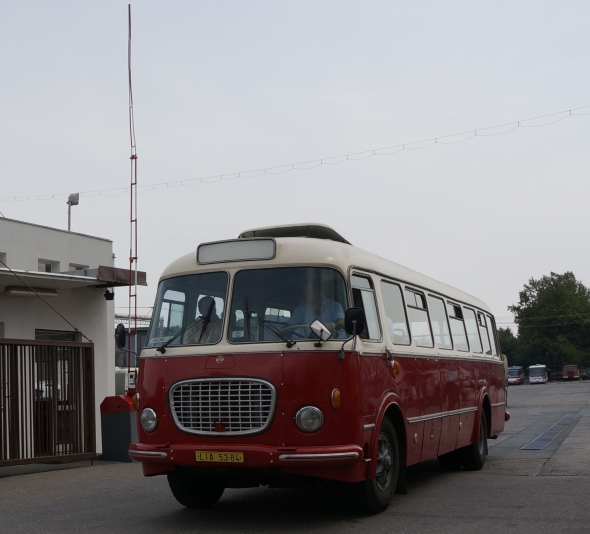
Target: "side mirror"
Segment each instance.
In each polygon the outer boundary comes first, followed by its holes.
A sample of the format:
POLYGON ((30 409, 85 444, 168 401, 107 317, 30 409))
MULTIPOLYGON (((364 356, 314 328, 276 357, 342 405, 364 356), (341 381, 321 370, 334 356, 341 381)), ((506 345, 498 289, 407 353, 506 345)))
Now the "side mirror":
POLYGON ((319 338, 320 342, 326 341, 330 338, 332 334, 328 328, 319 320, 315 320, 310 326, 310 328, 315 335, 319 338))
POLYGON ((126 341, 127 335, 126 330, 124 325, 120 323, 120 324, 117 325, 115 332, 115 337, 116 345, 118 348, 123 349, 126 345, 126 341))
POLYGON ((357 307, 353 307, 346 310, 345 315, 345 331, 350 335, 359 335, 365 330, 366 322, 365 314, 363 309, 357 307))

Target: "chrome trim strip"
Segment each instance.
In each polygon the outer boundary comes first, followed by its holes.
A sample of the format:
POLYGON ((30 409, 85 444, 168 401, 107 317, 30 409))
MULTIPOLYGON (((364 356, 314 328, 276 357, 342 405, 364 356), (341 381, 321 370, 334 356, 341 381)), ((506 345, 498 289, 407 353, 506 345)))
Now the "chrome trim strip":
POLYGON ((375 424, 366 424, 362 426, 365 431, 374 429, 375 428, 375 424))
POLYGON ((345 453, 331 453, 309 454, 284 454, 279 456, 279 460, 290 462, 313 461, 331 461, 355 459, 359 457, 359 452, 347 452, 345 453))
POLYGON ((167 452, 145 451, 129 450, 128 453, 131 456, 136 456, 142 458, 167 458, 167 452))
POLYGON ((495 407, 503 406, 507 403, 503 402, 498 402, 500 403, 494 403, 490 406, 495 407))
POLYGON ((435 414, 431 414, 423 416, 414 417, 406 418, 409 424, 416 423, 445 417, 450 416, 473 412, 477 411, 479 409, 476 407, 471 407, 473 408, 468 408, 456 410, 441 412, 435 414))

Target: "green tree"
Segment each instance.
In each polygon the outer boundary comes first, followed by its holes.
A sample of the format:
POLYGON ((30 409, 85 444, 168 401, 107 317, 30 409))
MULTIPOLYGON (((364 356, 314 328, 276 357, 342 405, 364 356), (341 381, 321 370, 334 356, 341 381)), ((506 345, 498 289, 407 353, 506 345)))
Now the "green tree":
POLYGON ((518 349, 518 337, 517 339, 509 328, 498 328, 498 336, 502 352, 502 353, 506 355, 510 366, 517 365, 523 365, 521 356, 518 349))
POLYGON ((514 314, 519 330, 518 342, 519 354, 523 360, 522 365, 530 365, 538 363, 546 364, 551 370, 559 370, 566 363, 582 364, 590 361, 590 290, 577 280, 572 272, 557 274, 552 272, 549 276, 544 276, 537 280, 531 278, 519 294, 519 303, 507 308, 514 314))

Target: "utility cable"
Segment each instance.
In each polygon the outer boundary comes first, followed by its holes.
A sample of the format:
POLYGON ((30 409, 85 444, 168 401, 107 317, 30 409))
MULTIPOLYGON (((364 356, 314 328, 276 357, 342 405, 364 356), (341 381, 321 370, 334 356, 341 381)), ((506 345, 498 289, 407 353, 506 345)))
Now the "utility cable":
MULTIPOLYGON (((137 186, 137 193, 142 194, 156 189, 160 189, 220 182, 247 178, 251 179, 264 175, 282 174, 293 171, 306 171, 324 165, 330 165, 365 159, 377 156, 388 156, 404 151, 425 149, 437 145, 444 145, 460 143, 479 137, 488 137, 506 134, 519 128, 525 128, 549 126, 573 116, 588 116, 590 113, 582 113, 581 110, 590 110, 590 105, 525 119, 447 135, 362 151, 287 164, 225 174, 166 182, 162 182, 137 186), (532 121, 554 117, 559 115, 564 116, 543 124, 524 124, 532 121), (449 141, 444 140, 463 136, 470 136, 465 139, 449 141), (505 127, 509 129, 501 132, 493 132, 492 130, 505 127)), ((14 202, 36 200, 55 200, 62 201, 69 195, 63 192, 54 194, 1 197, 0 202, 14 202)), ((129 192, 129 188, 111 188, 98 190, 84 191, 79 195, 89 197, 96 196, 111 197, 118 196, 129 192)), ((135 133, 132 125, 130 131, 132 146, 135 142, 135 133)))

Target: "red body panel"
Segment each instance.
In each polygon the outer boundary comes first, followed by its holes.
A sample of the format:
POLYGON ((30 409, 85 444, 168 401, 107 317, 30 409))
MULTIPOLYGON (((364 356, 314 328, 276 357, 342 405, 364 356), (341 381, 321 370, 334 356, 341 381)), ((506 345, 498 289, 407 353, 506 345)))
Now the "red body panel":
MULTIPOLYGON (((144 463, 144 475, 163 474, 178 465, 200 468, 195 456, 197 451, 244 452, 244 463, 230 465, 236 469, 265 469, 274 474, 309 476, 355 482, 374 475, 376 442, 385 412, 394 405, 402 413, 406 443, 405 465, 412 465, 473 442, 484 401, 491 405, 491 435, 497 435, 504 428, 505 396, 503 368, 502 363, 455 358, 431 358, 400 354, 393 354, 401 369, 395 378, 385 354, 346 352, 344 360, 338 359, 338 351, 286 350, 282 352, 225 354, 220 364, 214 354, 142 358, 140 362, 139 383, 140 410, 151 406, 158 415, 158 425, 154 432, 148 434, 138 424, 139 442, 131 447, 131 457, 144 463), (169 404, 169 388, 179 381, 207 377, 248 377, 266 380, 275 386, 277 397, 273 419, 267 430, 257 435, 228 436, 221 433, 210 436, 195 435, 180 430, 174 422, 169 404), (318 407, 324 414, 324 424, 320 430, 309 434, 299 430, 294 421, 297 410, 310 405, 318 407), (336 387, 340 391, 342 401, 339 409, 332 407, 331 394, 336 387), (321 455, 302 460, 291 455, 321 455)), ((227 464, 210 463, 207 468, 227 469, 227 464)))

